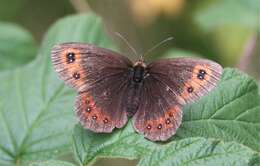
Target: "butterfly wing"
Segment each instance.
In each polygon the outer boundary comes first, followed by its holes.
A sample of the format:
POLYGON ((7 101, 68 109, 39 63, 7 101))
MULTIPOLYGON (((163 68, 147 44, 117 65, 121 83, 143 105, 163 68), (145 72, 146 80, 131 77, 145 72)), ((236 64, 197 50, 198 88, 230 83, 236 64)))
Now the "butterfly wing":
POLYGON ((67 85, 74 88, 79 92, 85 91, 90 88, 94 86, 95 82, 96 82, 105 78, 110 77, 110 75, 114 75, 119 74, 133 64, 132 62, 125 57, 120 55, 117 53, 107 49, 97 47, 94 45, 89 44, 73 43, 65 43, 63 44, 59 44, 55 46, 52 50, 52 56, 51 54, 52 61, 54 68, 58 74, 61 79, 64 80, 67 85))
POLYGON ((202 96, 206 95, 208 92, 214 88, 219 80, 222 73, 222 67, 216 63, 208 60, 188 58, 178 58, 174 59, 162 60, 149 64, 147 68, 149 75, 144 81, 144 86, 141 97, 141 104, 133 118, 133 125, 136 131, 145 135, 145 137, 153 141, 162 140, 166 140, 174 134, 181 123, 182 117, 182 112, 181 107, 186 104, 197 100, 202 96))
POLYGON ((61 79, 65 81, 66 84, 76 89, 78 93, 75 104, 76 110, 76 114, 82 125, 86 128, 96 132, 111 132, 115 127, 120 128, 127 122, 127 117, 124 104, 123 105, 124 100, 122 100, 124 93, 127 89, 129 80, 129 69, 132 65, 131 61, 115 52, 88 44, 72 43, 63 43, 55 46, 52 51, 52 61, 55 69, 61 79))

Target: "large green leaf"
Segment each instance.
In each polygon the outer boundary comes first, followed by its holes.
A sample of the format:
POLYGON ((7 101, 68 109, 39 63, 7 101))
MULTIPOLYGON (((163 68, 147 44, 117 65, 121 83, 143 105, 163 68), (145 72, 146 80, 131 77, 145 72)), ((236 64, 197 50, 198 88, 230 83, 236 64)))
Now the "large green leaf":
POLYGON ((123 129, 114 131, 113 134, 99 134, 88 131, 82 128, 81 126, 77 125, 74 130, 73 138, 74 146, 74 152, 80 163, 82 164, 86 163, 87 164, 93 163, 99 157, 103 157, 107 158, 111 157, 115 158, 121 157, 131 159, 137 159, 153 150, 157 146, 154 142, 144 140, 142 136, 134 132, 134 131, 130 123, 123 129))
POLYGON ((168 144, 164 147, 159 149, 154 150, 151 154, 143 158, 139 163, 140 166, 151 166, 149 165, 162 166, 170 165, 179 166, 199 166, 203 165, 228 166, 233 165, 237 166, 239 165, 243 166, 248 165, 254 165, 259 164, 259 157, 255 152, 248 148, 242 145, 232 142, 227 143, 217 140, 212 139, 208 140, 203 138, 187 138, 179 141, 175 141, 168 144))
POLYGON ((51 48, 55 43, 77 41, 93 43, 106 47, 111 47, 102 29, 100 19, 93 15, 80 15, 65 18, 59 21, 52 27, 46 36, 40 51, 40 56, 32 63, 26 66, 13 71, 4 72, 0 73, 0 80, 1 84, 0 89, 0 156, 0 165, 27 165, 27 163, 36 160, 51 158, 69 152, 71 148, 70 139, 71 141, 71 130, 75 122, 73 114, 73 107, 75 92, 64 87, 64 83, 58 79, 51 66, 50 59, 50 52, 51 48))
MULTIPOLYGON (((247 146, 249 154, 259 155, 260 149, 259 144, 260 118, 260 103, 257 85, 250 77, 233 69, 225 69, 222 79, 216 89, 212 91, 209 95, 204 97, 199 101, 184 108, 184 116, 182 126, 177 130, 177 134, 170 141, 176 141, 192 137, 214 138, 225 142, 230 141, 237 142, 234 146, 242 152, 244 147, 247 146)), ((149 156, 153 152, 159 149, 163 150, 168 147, 167 143, 154 143, 144 139, 142 135, 138 135, 132 128, 131 122, 124 128, 116 131, 112 134, 96 134, 86 130, 79 126, 75 127, 73 136, 74 144, 74 150, 78 159, 81 164, 85 163, 89 164, 99 157, 122 157, 130 159, 142 158, 144 156, 149 156)), ((195 148, 191 153, 197 153, 195 148)), ((223 146, 227 146, 230 144, 223 144, 223 146)), ((201 142, 206 142, 207 143, 209 141, 205 140, 201 142)), ((253 157, 248 154, 248 158, 253 157)), ((216 160, 221 160, 217 157, 216 155, 216 160)), ((187 155, 183 152, 184 157, 187 155)), ((193 149, 187 149, 188 151, 193 149)), ((153 165, 157 164, 149 163, 153 165)))
POLYGON ((0 22, 0 59, 1 57, 0 66, 0 70, 13 68, 24 64, 35 58, 36 52, 36 45, 34 40, 30 33, 25 30, 22 28, 14 24, 10 23, 6 23, 0 22))

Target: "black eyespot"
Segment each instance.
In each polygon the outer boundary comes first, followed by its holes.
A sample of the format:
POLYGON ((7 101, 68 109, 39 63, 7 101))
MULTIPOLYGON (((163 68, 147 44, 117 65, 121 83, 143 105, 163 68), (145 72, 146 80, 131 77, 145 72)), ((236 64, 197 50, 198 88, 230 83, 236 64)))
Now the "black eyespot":
POLYGON ((104 123, 108 123, 108 119, 106 117, 103 121, 104 123))
POLYGON ((201 69, 200 69, 198 74, 197 77, 198 79, 203 80, 205 78, 206 72, 205 70, 201 69))
POLYGON ((92 117, 93 120, 96 120, 97 118, 96 114, 95 116, 94 114, 92 117))
POLYGON ((86 112, 90 112, 91 110, 90 106, 89 108, 88 106, 86 109, 86 112))
POLYGON ((162 124, 160 124, 156 127, 159 129, 162 129, 162 124))
POLYGON ((191 86, 187 88, 188 93, 192 93, 194 89, 193 90, 193 86, 192 88, 191 86))
POLYGON ((73 63, 75 60, 75 54, 71 52, 70 52, 66 55, 67 59, 67 63, 73 63))
POLYGON ((74 73, 73 76, 74 79, 79 79, 80 78, 80 74, 78 73, 74 73))
POLYGON ((170 124, 171 122, 171 121, 168 117, 165 122, 166 124, 170 124))
POLYGON ((200 69, 199 72, 200 74, 204 74, 205 76, 206 72, 206 71, 202 69, 200 69))
POLYGON ((152 128, 151 125, 147 125, 146 128, 149 130, 152 128))
POLYGON ((198 79, 203 80, 205 76, 206 75, 200 74, 198 74, 197 77, 198 79))

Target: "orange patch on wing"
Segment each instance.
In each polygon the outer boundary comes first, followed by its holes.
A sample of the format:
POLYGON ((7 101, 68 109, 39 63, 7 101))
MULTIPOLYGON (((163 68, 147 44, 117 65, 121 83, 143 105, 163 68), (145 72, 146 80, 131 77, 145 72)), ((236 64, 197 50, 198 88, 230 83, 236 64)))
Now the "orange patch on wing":
POLYGON ((68 73, 71 74, 72 74, 77 71, 80 71, 81 68, 80 63, 81 59, 80 58, 80 54, 78 50, 74 49, 67 49, 63 51, 60 56, 61 56, 62 63, 65 67, 66 68, 68 69, 68 73), (68 63, 67 60, 67 55, 70 53, 74 53, 75 57, 75 61, 72 63, 68 63))
POLYGON ((173 128, 177 129, 180 122, 179 123, 181 116, 180 118, 181 112, 181 108, 180 110, 179 106, 173 106, 173 107, 169 109, 169 110, 165 112, 164 116, 160 117, 161 118, 155 119, 147 120, 145 124, 144 125, 145 128, 146 126, 146 130, 150 132, 156 132, 161 129, 161 130, 170 129, 168 128, 173 128))
MULTIPOLYGON (((113 125, 112 122, 114 122, 110 118, 105 112, 100 109, 102 108, 97 107, 92 97, 86 93, 85 94, 81 96, 81 102, 83 110, 82 109, 83 114, 81 112, 81 117, 80 118, 86 118, 88 120, 92 121, 93 123, 97 123, 99 125, 104 125, 109 126, 113 125), (83 117, 82 116, 83 115, 83 117)), ((85 119, 81 119, 83 120, 85 119)))
POLYGON ((211 74, 212 76, 212 71, 209 67, 208 65, 196 65, 193 70, 192 80, 199 80, 197 76, 198 76, 200 70, 204 70, 206 72, 205 76, 203 80, 200 80, 202 84, 204 84, 203 82, 207 83, 205 82, 209 81, 210 77, 211 74))
POLYGON ((75 62, 71 63, 72 64, 81 62, 80 61, 80 51, 76 49, 72 48, 68 48, 68 49, 63 50, 60 55, 62 57, 60 57, 63 61, 64 64, 68 63, 67 62, 67 54, 72 53, 74 53, 75 57, 75 62))
POLYGON ((177 116, 181 110, 179 106, 173 106, 175 107, 171 107, 167 112, 167 115, 169 116, 166 116, 170 118, 171 117, 175 119, 176 120, 179 118, 177 116))
POLYGON ((184 104, 186 99, 187 101, 193 94, 193 92, 196 92, 200 90, 205 84, 207 84, 210 79, 210 75, 212 74, 212 70, 210 69, 208 65, 196 65, 193 69, 191 78, 184 83, 183 92, 181 93, 181 97, 178 97, 178 101, 183 104, 184 104), (200 72, 200 70, 206 71, 205 72, 204 76, 203 74, 203 79, 199 79, 198 76, 200 72))
POLYGON ((86 82, 84 82, 86 75, 83 68, 82 67, 80 61, 81 63, 81 52, 80 54, 79 50, 72 48, 68 48, 70 49, 67 49, 62 52, 61 53, 60 57, 63 65, 66 70, 66 73, 73 81, 74 79, 73 83, 75 87, 80 87, 86 82), (75 57, 75 61, 71 62, 73 63, 68 63, 67 59, 67 55, 70 53, 73 53, 75 57), (79 78, 77 79, 74 78, 74 74, 75 75, 78 74, 79 78))

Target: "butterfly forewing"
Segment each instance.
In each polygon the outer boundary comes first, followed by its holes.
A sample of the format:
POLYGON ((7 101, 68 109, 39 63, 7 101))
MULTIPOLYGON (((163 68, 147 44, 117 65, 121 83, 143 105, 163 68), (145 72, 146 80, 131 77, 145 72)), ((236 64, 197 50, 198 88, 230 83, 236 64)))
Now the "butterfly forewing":
POLYGON ((117 53, 107 49, 101 48, 95 46, 90 44, 72 43, 65 43, 54 46, 52 50, 52 62, 56 71, 57 71, 61 79, 65 81, 65 83, 74 88, 79 92, 84 91, 89 88, 93 86, 99 79, 103 79, 107 77, 112 74, 121 73, 128 67, 132 65, 132 62, 125 57, 122 56, 117 53))
POLYGON ((61 79, 65 81, 66 84, 76 89, 78 93, 75 104, 76 110, 76 114, 82 125, 86 128, 96 132, 111 132, 115 127, 119 128, 123 126, 127 121, 126 107, 123 103, 124 94, 127 91, 130 77, 128 68, 132 66, 132 62, 126 58, 112 51, 94 46, 94 45, 75 43, 66 43, 55 46, 52 51, 52 61, 55 69, 58 73, 61 79))
POLYGON ((205 95, 216 86, 221 76, 222 72, 222 67, 218 64, 209 60, 194 58, 176 58, 174 59, 168 59, 162 60, 152 63, 148 67, 149 73, 158 81, 167 86, 166 91, 173 94, 177 99, 178 103, 182 105, 198 100, 200 97, 205 95))
POLYGON ((182 111, 181 109, 183 105, 197 100, 202 96, 206 95, 208 92, 214 88, 219 80, 222 73, 222 67, 216 63, 208 60, 189 58, 178 58, 174 59, 159 60, 148 65, 147 69, 148 75, 144 82, 141 100, 138 110, 134 117, 133 124, 135 129, 140 133, 144 134, 146 138, 155 141, 162 140, 166 140, 175 133, 181 122, 182 116, 182 111))

